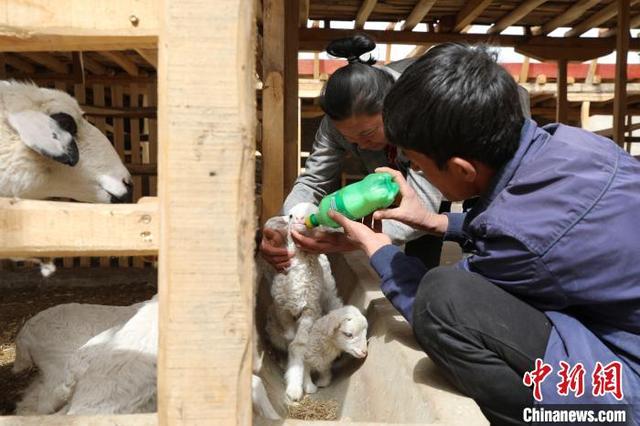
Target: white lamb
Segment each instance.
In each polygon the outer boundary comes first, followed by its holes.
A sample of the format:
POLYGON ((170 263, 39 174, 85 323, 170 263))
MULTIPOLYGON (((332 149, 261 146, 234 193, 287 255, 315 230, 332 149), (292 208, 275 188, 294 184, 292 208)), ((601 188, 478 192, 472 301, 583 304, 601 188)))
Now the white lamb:
POLYGON ((318 211, 317 207, 309 203, 299 203, 291 209, 288 216, 271 218, 264 227, 278 230, 286 236, 288 249, 295 253, 287 273, 279 273, 274 276, 271 287, 271 294, 273 298, 273 304, 269 311, 266 329, 272 343, 277 347, 288 352, 287 369, 285 375, 287 397, 294 401, 299 400, 303 394, 304 364, 303 357, 306 344, 305 338, 314 322, 324 313, 342 306, 342 302, 337 295, 335 281, 332 275, 329 262, 326 256, 304 252, 296 247, 291 237, 291 231, 295 229, 301 232, 307 232, 304 221, 307 216, 318 211))
POLYGON ((42 311, 26 322, 16 337, 16 357, 13 368, 13 373, 19 373, 33 367, 38 367, 38 374, 25 392, 22 399, 17 405, 16 414, 23 415, 50 414, 58 408, 51 397, 52 391, 62 383, 66 364, 75 352, 94 336, 116 325, 125 323, 141 307, 140 303, 129 306, 108 306, 89 304, 70 303, 56 306, 42 311))
POLYGON ((348 305, 332 311, 315 321, 308 331, 304 330, 300 331, 296 337, 304 340, 305 344, 303 355, 303 385, 305 393, 313 393, 317 392, 317 386, 324 387, 329 385, 331 381, 331 364, 343 351, 357 358, 364 358, 367 354, 367 334, 368 324, 366 319, 356 307, 348 305), (318 381, 314 384, 311 377, 312 372, 318 372, 318 381))
POLYGON ((111 203, 129 201, 131 194, 131 177, 107 138, 84 118, 77 101, 64 92, 13 81, 0 81, 0 197, 13 197, 31 199, 43 199, 55 197, 69 198, 85 202, 111 203))

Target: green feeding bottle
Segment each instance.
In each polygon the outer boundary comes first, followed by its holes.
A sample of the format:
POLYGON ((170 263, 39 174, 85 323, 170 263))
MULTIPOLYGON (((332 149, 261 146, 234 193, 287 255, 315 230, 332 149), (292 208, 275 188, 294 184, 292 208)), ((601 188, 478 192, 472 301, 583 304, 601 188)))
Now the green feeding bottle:
POLYGON ((334 210, 352 220, 360 219, 379 209, 385 208, 391 205, 398 194, 399 186, 393 179, 392 175, 388 173, 374 173, 367 176, 362 180, 348 185, 333 193, 326 196, 321 200, 318 213, 312 214, 305 219, 305 224, 309 229, 321 225, 336 228, 341 227, 328 216, 329 210, 334 210))

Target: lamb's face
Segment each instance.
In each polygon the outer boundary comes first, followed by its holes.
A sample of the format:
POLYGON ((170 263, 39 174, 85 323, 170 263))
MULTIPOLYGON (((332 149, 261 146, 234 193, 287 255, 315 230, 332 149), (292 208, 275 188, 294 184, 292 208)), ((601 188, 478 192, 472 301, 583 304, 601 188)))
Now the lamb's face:
POLYGON ((334 340, 337 347, 343 351, 348 353, 356 358, 364 358, 367 354, 367 332, 368 324, 366 318, 362 315, 358 309, 352 306, 346 306, 339 309, 345 312, 339 326, 334 335, 334 340))
POLYGON ((289 230, 295 229, 296 230, 303 233, 307 231, 305 224, 305 218, 309 216, 310 214, 314 214, 318 212, 318 207, 311 203, 302 202, 304 203, 297 203, 294 207, 290 209, 289 214, 287 219, 288 221, 289 230))
POLYGON ((41 199, 55 197, 71 198, 79 201, 107 203, 131 201, 131 176, 121 161, 109 140, 96 128, 83 117, 83 113, 75 99, 61 91, 12 82, 6 82, 0 86, 0 93, 6 109, 5 113, 9 124, 28 148, 27 154, 34 158, 29 162, 38 165, 31 170, 35 176, 24 175, 15 188, 0 188, 0 193, 9 194, 19 197, 41 199))

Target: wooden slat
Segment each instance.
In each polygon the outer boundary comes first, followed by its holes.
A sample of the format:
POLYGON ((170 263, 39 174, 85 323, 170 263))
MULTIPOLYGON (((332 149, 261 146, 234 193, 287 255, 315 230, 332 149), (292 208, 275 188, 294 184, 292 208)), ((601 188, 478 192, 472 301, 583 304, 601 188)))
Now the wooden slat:
POLYGON ((158 59, 158 53, 157 49, 135 49, 137 53, 141 55, 145 60, 155 68, 157 69, 158 59))
MULTIPOLYGON (((573 38, 536 36, 532 37, 517 35, 469 34, 430 32, 372 30, 361 30, 317 28, 300 28, 299 33, 300 37, 299 41, 301 50, 306 51, 323 50, 329 42, 337 38, 347 37, 356 33, 364 33, 369 35, 378 43, 413 44, 433 44, 447 42, 488 43, 505 47, 513 47, 534 46, 551 47, 570 51, 574 49, 601 49, 605 48, 613 50, 615 46, 615 40, 608 38, 573 38)), ((630 50, 640 50, 640 39, 633 38, 630 42, 630 50)))
POLYGON ((402 31, 410 31, 423 20, 436 2, 438 0, 420 0, 413 9, 403 24, 401 28, 402 31))
POLYGON ((355 23, 355 29, 362 29, 365 23, 374 9, 377 3, 377 0, 363 0, 361 5, 356 16, 355 23))
POLYGON ((454 32, 461 32, 475 20, 492 2, 492 0, 472 0, 470 1, 466 1, 464 7, 458 12, 454 26, 454 32))
MULTIPOLYGON (((140 118, 129 118, 130 131, 131 153, 131 160, 130 164, 137 165, 141 165, 141 160, 140 127, 140 118)), ((142 176, 134 176, 132 177, 133 183, 133 201, 135 202, 143 196, 142 188, 143 184, 142 176)), ((141 93, 140 87, 134 84, 129 86, 130 104, 131 109, 139 106, 139 100, 138 98, 141 93)), ((132 267, 143 267, 144 263, 142 257, 133 257, 132 262, 132 267)))
POLYGON ((299 15, 299 26, 302 27, 306 27, 306 26, 309 16, 310 0, 300 0, 299 15))
MULTIPOLYGON (((156 118, 152 118, 148 120, 149 122, 149 152, 150 162, 156 164, 158 163, 158 122, 156 118)), ((148 106, 151 107, 157 106, 158 91, 157 90, 157 84, 152 84, 148 86, 147 96, 148 95, 148 106)), ((154 197, 157 193, 158 180, 157 176, 150 176, 149 181, 149 195, 154 197)))
POLYGON ((529 57, 525 56, 521 67, 519 75, 518 82, 522 83, 527 82, 528 78, 530 59, 529 57))
MULTIPOLYGON (((640 26, 640 14, 639 14, 630 18, 630 23, 629 27, 632 28, 636 28, 640 26)), ((617 33, 617 27, 615 27, 601 33, 599 37, 611 37, 616 35, 617 33)))
POLYGON ((25 52, 20 55, 27 58, 32 61, 37 63, 55 72, 62 73, 68 73, 68 65, 60 61, 56 58, 48 53, 40 52, 25 52))
MULTIPOLYGON (((565 37, 577 37, 592 28, 597 27, 618 14, 618 5, 617 1, 613 1, 601 10, 578 24, 564 34, 565 37)), ((640 0, 630 0, 630 5, 636 5, 640 0)))
POLYGON ((136 76, 139 74, 139 70, 136 64, 123 53, 115 51, 103 51, 99 54, 111 60, 117 64, 125 70, 129 75, 136 76))
MULTIPOLYGON (((254 207, 252 202, 254 190, 255 66, 255 24, 253 0, 165 0, 159 59, 160 187, 161 215, 161 245, 159 265, 160 344, 158 358, 158 416, 160 425, 249 425, 252 419, 250 386, 252 344, 254 207)), ((298 28, 298 14, 294 14, 294 28, 298 28)), ((269 18, 265 7, 265 25, 269 18)))
POLYGON ((407 58, 418 57, 422 55, 427 51, 430 46, 431 45, 418 45, 406 55, 407 58))
MULTIPOLYGON (((125 133, 124 118, 116 117, 113 120, 113 140, 115 149, 124 164, 126 163, 125 144, 125 133)), ((116 108, 121 108, 124 104, 124 88, 120 85, 115 85, 110 87, 111 97, 111 105, 116 108)), ((128 266, 129 260, 127 257, 120 257, 117 261, 119 267, 124 267, 128 266)), ((100 258, 100 266, 108 266, 110 263, 110 259, 106 258, 100 258)))
POLYGON ((548 34, 559 27, 569 24, 582 16, 584 12, 597 4, 601 2, 601 0, 580 0, 569 8, 564 12, 543 25, 536 34, 540 34, 544 35, 548 34))
POLYGON ((5 64, 10 66, 14 68, 29 74, 35 73, 36 69, 34 65, 12 54, 5 54, 5 64))
MULTIPOLYGON (((84 104, 86 101, 86 90, 84 84, 75 84, 74 87, 74 97, 78 102, 80 104, 84 104)), ((91 262, 91 258, 83 255, 80 259, 80 267, 89 267, 91 262)))
POLYGON ((568 110, 567 87, 567 61, 563 59, 558 61, 558 88, 556 110, 556 122, 561 123, 568 124, 568 110))
POLYGON ((627 83, 627 58, 630 35, 629 29, 630 13, 630 7, 634 0, 617 0, 613 3, 617 6, 617 25, 618 29, 616 40, 616 66, 615 93, 613 123, 614 132, 613 139, 620 147, 624 147, 625 134, 625 118, 627 113, 626 109, 627 93, 626 89, 627 83))
POLYGON ((0 257, 60 257, 80 255, 86 256, 111 255, 155 254, 158 249, 158 231, 157 202, 153 201, 139 204, 128 204, 112 205, 23 200, 0 198, 0 223, 4 224, 0 237, 0 257))
POLYGON ((40 416, 0 416, 0 426, 84 426, 88 425, 95 426, 156 426, 158 422, 157 414, 152 413, 148 414, 107 415, 83 416, 68 416, 62 415, 40 416))
POLYGON ((516 23, 540 5, 548 0, 527 0, 519 4, 519 6, 496 22, 493 26, 489 28, 487 32, 490 34, 495 34, 499 33, 508 27, 516 23))
POLYGON ((8 33, 0 31, 0 51, 9 52, 65 51, 108 51, 126 50, 134 48, 154 49, 157 44, 157 38, 154 36, 136 37, 116 36, 72 36, 50 35, 27 35, 19 34, 18 38, 12 35, 2 35, 8 33))

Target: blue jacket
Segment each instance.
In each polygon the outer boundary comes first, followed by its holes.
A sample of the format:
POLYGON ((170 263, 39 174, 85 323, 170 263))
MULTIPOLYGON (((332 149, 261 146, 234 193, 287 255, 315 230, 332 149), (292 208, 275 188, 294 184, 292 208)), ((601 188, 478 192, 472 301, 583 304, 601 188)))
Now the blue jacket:
MULTIPOLYGON (((519 148, 513 159, 496 174, 489 190, 468 214, 449 214, 449 228, 444 239, 453 239, 470 248, 473 253, 456 266, 481 274, 495 284, 544 312, 553 324, 544 360, 554 368, 542 385, 543 404, 577 403, 630 404, 637 423, 640 419, 640 163, 608 139, 577 128, 555 124, 541 128, 529 119, 523 127, 519 148), (592 397, 591 375, 598 360, 605 365, 611 361, 622 362, 623 401, 618 401, 611 395, 592 397), (558 395, 556 388, 561 359, 572 366, 581 361, 585 368, 585 394, 577 399, 558 395)), ((382 289, 397 309, 410 321, 416 289, 425 270, 416 260, 407 257, 391 246, 385 246, 372 256, 371 262, 383 279, 382 289)))

